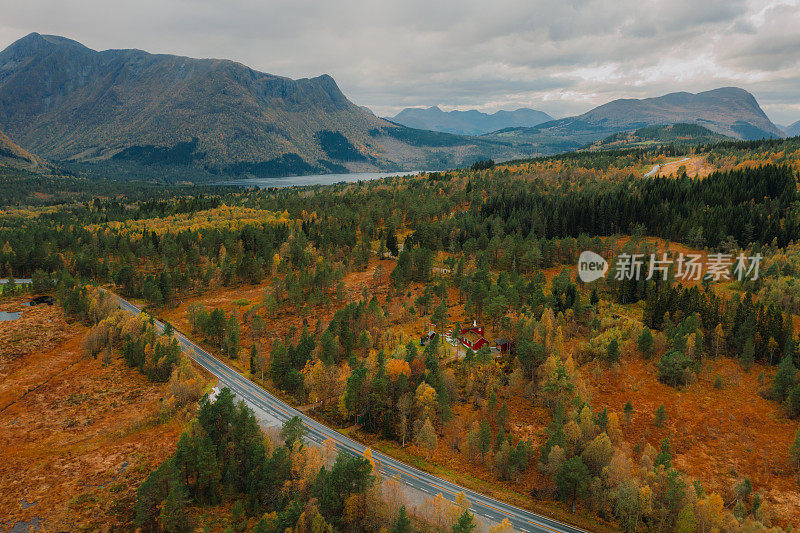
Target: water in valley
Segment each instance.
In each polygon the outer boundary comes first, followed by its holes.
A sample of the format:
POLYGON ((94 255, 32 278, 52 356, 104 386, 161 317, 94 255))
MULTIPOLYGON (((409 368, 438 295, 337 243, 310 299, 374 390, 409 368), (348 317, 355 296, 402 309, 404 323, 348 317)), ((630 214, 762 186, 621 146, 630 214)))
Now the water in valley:
POLYGON ((415 175, 421 173, 418 171, 406 171, 404 172, 390 172, 386 173, 372 172, 365 172, 330 174, 319 174, 299 176, 293 176, 270 178, 250 178, 234 180, 228 180, 217 183, 221 185, 236 185, 246 187, 251 187, 256 186, 260 188, 279 187, 305 186, 310 185, 327 185, 345 182, 352 183, 352 182, 372 180, 396 176, 402 176, 415 175))

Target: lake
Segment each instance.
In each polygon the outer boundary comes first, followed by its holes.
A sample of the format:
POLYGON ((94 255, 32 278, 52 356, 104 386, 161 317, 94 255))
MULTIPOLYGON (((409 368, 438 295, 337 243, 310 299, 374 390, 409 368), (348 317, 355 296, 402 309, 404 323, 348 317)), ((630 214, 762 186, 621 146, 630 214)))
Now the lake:
POLYGON ((327 185, 345 182, 350 183, 360 181, 365 181, 396 176, 402 176, 417 175, 421 171, 402 171, 385 173, 373 172, 348 173, 332 174, 322 174, 268 178, 250 178, 218 182, 219 185, 232 185, 246 187, 256 186, 260 188, 277 187, 285 187, 315 185, 327 185))

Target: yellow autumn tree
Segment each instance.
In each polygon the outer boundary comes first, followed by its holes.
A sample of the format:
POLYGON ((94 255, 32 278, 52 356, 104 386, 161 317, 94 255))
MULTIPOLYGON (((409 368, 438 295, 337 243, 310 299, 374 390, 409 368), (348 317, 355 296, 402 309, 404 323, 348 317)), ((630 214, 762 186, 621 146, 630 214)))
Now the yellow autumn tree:
POLYGON ((395 383, 401 374, 407 377, 411 377, 411 369, 409 363, 403 359, 397 358, 389 360, 386 364, 386 369, 387 375, 392 382, 395 383))
POLYGON ((453 503, 449 505, 448 514, 448 520, 450 524, 456 523, 461 514, 469 509, 470 503, 464 491, 461 491, 456 497, 453 503))
POLYGON ((367 447, 362 457, 370 463, 373 474, 377 476, 378 474, 376 463, 372 453, 371 448, 367 447))
POLYGON ((326 464, 331 462, 335 459, 336 455, 336 444, 334 440, 329 437, 323 442, 322 447, 322 456, 323 460, 326 464))
POLYGON ((418 420, 433 419, 437 419, 437 409, 438 405, 437 400, 437 394, 434 388, 422 381, 415 391, 415 406, 418 420))
POLYGON ((321 468, 324 464, 324 459, 319 449, 315 447, 305 445, 298 440, 294 443, 291 455, 291 478, 288 484, 289 494, 296 493, 304 494, 314 482, 321 468))
POLYGON ((321 403, 320 409, 324 410, 331 397, 332 389, 332 378, 335 377, 336 367, 331 368, 318 359, 308 361, 302 371, 305 386, 310 392, 310 398, 313 403, 321 403))
POLYGON ((552 344, 555 321, 555 317, 552 308, 548 307, 542 315, 541 323, 543 330, 542 342, 547 348, 552 349, 552 344))
POLYGON ((299 518, 294 530, 295 533, 324 533, 332 530, 331 526, 327 524, 324 518, 321 514, 314 500, 310 500, 307 504, 299 518))
POLYGON ((711 493, 704 498, 698 500, 696 504, 696 515, 702 531, 711 532, 719 531, 723 524, 725 517, 725 511, 723 499, 718 493, 711 493))
POLYGON ((386 509, 385 518, 390 524, 395 522, 402 506, 406 504, 406 500, 399 474, 390 477, 384 478, 383 483, 379 485, 381 492, 381 499, 386 509))
POLYGON ((426 500, 425 513, 426 519, 433 528, 437 531, 442 531, 449 530, 449 511, 452 504, 444 498, 443 493, 438 493, 435 497, 426 500))
POLYGON ((197 402, 203 394, 204 381, 186 356, 182 356, 179 365, 173 369, 167 388, 168 392, 168 398, 163 404, 165 409, 170 412, 190 404, 197 402))
POLYGON ((608 413, 608 420, 606 426, 606 432, 609 436, 613 442, 617 443, 622 440, 622 432, 618 413, 614 411, 608 413))
POLYGON ((613 446, 607 434, 603 432, 592 440, 586 447, 581 455, 584 462, 594 474, 599 474, 610 461, 613 453, 613 446))
POLYGON ((358 526, 367 518, 367 502, 366 495, 362 493, 355 493, 346 498, 344 507, 344 520, 356 530, 362 529, 358 526))
POLYGON ((435 449, 438 443, 436 432, 429 418, 426 418, 425 421, 419 431, 417 432, 416 439, 418 445, 425 450, 426 458, 430 458, 430 453, 435 449))

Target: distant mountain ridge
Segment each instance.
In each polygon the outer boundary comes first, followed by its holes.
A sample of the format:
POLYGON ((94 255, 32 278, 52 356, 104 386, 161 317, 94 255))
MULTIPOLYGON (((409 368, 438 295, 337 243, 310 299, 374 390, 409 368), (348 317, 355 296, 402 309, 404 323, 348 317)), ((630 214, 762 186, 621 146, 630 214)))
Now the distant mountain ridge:
POLYGON ((800 136, 800 121, 798 121, 787 127, 786 126, 785 131, 788 136, 800 136))
POLYGON ((681 123, 697 124, 722 135, 746 140, 786 136, 783 132, 769 120, 751 93, 739 88, 727 87, 695 94, 684 92, 672 93, 659 97, 640 99, 618 99, 597 107, 581 115, 548 122, 529 128, 509 128, 488 134, 483 137, 512 142, 518 145, 528 145, 545 153, 573 150, 595 142, 615 133, 636 130, 647 126, 666 125, 681 123))
POLYGON ((760 107, 753 95, 743 89, 732 87, 725 87, 695 94, 684 92, 671 93, 660 97, 641 99, 619 99, 600 106, 582 115, 578 118, 591 123, 600 123, 613 126, 625 126, 638 122, 647 122, 649 126, 654 121, 660 120, 664 123, 695 123, 722 134, 743 139, 750 139, 773 136, 782 138, 783 132, 772 123, 760 107))
POLYGON ((256 71, 232 60, 198 59, 133 50, 95 51, 69 38, 31 33, 0 52, 0 126, 21 145, 55 161, 109 161, 119 165, 131 164, 184 166, 221 173, 248 174, 267 176, 353 170, 398 170, 453 166, 491 156, 498 145, 486 140, 422 133, 382 120, 346 99, 330 75, 295 80, 256 71))
POLYGON ((133 168, 143 177, 205 179, 220 175, 268 177, 326 172, 438 169, 468 165, 478 160, 502 160, 576 150, 618 133, 650 126, 683 123, 697 124, 723 135, 743 139, 785 135, 765 115, 752 95, 742 89, 724 88, 697 94, 675 93, 656 98, 615 100, 576 117, 548 121, 531 127, 505 127, 476 137, 437 131, 429 128, 462 130, 495 127, 494 121, 537 121, 549 116, 533 110, 487 114, 474 111, 446 113, 437 108, 405 111, 439 118, 444 122, 414 128, 378 117, 347 99, 330 75, 295 80, 257 71, 231 60, 199 59, 133 50, 95 51, 69 38, 31 33, 0 52, 0 126, 21 148, 51 160, 71 165, 97 165, 101 173, 121 174, 133 168))
POLYGON ((463 135, 479 135, 510 127, 531 127, 554 119, 545 112, 527 108, 522 108, 512 111, 503 110, 490 114, 474 110, 460 111, 456 110, 448 112, 442 111, 437 105, 427 108, 407 108, 387 120, 410 127, 463 135))

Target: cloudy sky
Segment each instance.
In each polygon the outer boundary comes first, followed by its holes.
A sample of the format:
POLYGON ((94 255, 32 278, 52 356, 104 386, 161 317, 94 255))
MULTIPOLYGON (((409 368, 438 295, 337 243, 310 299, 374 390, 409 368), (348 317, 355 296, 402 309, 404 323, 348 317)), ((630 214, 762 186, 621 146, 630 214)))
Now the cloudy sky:
POLYGON ((440 105, 444 109, 481 109, 487 111, 533 106, 557 117, 580 113, 614 98, 655 96, 678 90, 696 92, 733 84, 753 92, 771 119, 784 125, 800 119, 800 0, 401 0, 390 2, 379 0, 141 0, 121 2, 90 0, 75 2, 32 0, 0 0, 0 48, 33 31, 69 36, 94 49, 133 48, 198 57, 221 57, 237 60, 259 70, 295 78, 330 73, 352 100, 386 116, 410 106, 440 105))

